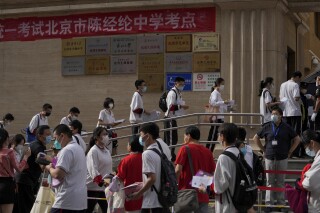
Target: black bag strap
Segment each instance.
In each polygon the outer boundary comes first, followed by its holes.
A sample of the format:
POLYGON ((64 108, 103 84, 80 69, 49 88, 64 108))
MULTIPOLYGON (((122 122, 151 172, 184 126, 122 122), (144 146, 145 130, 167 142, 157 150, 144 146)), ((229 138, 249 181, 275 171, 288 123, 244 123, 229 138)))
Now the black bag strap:
POLYGON ((74 137, 79 145, 80 145, 80 142, 78 137, 74 135, 73 137, 74 137))
POLYGON ((225 151, 221 153, 227 156, 232 159, 232 160, 236 162, 238 159, 238 157, 231 152, 227 151, 225 151))
MULTIPOLYGON (((162 147, 159 141, 157 139, 156 141, 158 146, 160 150, 162 155, 164 154, 163 151, 162 147)), ((160 154, 160 156, 161 156, 161 155, 160 154)))
POLYGON ((4 124, 0 123, 0 129, 3 129, 4 128, 4 124))
POLYGON ((40 114, 38 114, 37 116, 38 118, 38 120, 37 129, 40 125, 40 114))
POLYGON ((188 157, 189 164, 192 176, 194 176, 194 170, 192 160, 190 149, 188 145, 186 147, 185 145, 188 157))

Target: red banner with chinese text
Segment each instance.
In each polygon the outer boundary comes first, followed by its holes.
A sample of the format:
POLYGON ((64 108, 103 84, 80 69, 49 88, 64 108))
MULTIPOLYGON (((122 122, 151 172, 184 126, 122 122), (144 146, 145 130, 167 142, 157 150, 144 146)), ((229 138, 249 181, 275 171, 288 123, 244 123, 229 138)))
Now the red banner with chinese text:
POLYGON ((100 13, 81 14, 64 16, 40 17, 26 17, 14 19, 0 19, 0 41, 26 41, 57 38, 66 38, 92 36, 126 34, 180 32, 215 32, 216 18, 216 12, 215 7, 210 7, 206 8, 186 8, 168 9, 124 12, 100 13))

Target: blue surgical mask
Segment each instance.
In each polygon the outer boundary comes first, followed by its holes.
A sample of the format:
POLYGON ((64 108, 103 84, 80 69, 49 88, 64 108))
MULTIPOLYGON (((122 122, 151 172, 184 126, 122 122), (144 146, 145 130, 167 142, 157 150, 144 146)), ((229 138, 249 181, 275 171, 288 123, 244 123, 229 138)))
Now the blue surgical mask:
POLYGON ((55 140, 54 144, 53 145, 55 149, 60 150, 61 148, 61 144, 57 141, 59 140, 55 140))
POLYGON ((51 135, 48 136, 47 135, 45 140, 46 144, 49 144, 50 143, 52 139, 51 135))
POLYGON ((247 152, 247 148, 245 147, 241 147, 240 149, 241 153, 245 156, 247 152))
POLYGON ((139 143, 142 147, 143 146, 145 145, 145 141, 144 141, 142 136, 140 136, 139 139, 139 143))
POLYGON ((309 147, 308 146, 305 150, 306 154, 311 157, 315 157, 316 154, 315 153, 312 149, 311 151, 309 147))

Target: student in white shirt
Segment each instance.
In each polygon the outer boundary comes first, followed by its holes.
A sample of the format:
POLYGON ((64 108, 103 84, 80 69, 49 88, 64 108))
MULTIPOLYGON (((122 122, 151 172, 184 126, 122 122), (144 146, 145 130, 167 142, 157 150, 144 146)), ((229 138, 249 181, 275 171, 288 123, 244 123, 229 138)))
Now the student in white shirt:
POLYGON ((61 119, 60 124, 64 124, 68 126, 69 126, 70 122, 74 120, 77 120, 80 113, 80 111, 77 107, 73 107, 69 110, 69 114, 61 119))
MULTIPOLYGON (((185 79, 181 77, 176 77, 175 80, 175 86, 168 92, 166 100, 168 110, 165 114, 165 117, 169 118, 175 118, 173 117, 184 115, 184 110, 188 109, 190 107, 185 104, 185 103, 182 98, 181 90, 182 91, 183 91, 185 84, 185 79)), ((164 141, 168 144, 168 146, 172 145, 176 145, 178 140, 178 130, 168 130, 170 131, 165 131, 164 137, 164 141)), ((171 120, 165 122, 165 129, 177 127, 177 122, 175 119, 171 119, 171 120)), ((171 150, 171 154, 172 156, 171 161, 173 162, 176 160, 175 149, 176 148, 172 148, 171 150)))
MULTIPOLYGON (((136 92, 134 92, 130 106, 130 115, 129 120, 131 124, 135 124, 142 123, 143 121, 143 115, 144 113, 148 115, 150 115, 150 113, 145 110, 143 103, 142 94, 146 92, 147 91, 147 87, 145 81, 143 80, 136 80, 135 82, 136 92)), ((137 134, 139 131, 139 126, 134 126, 132 129, 132 134, 137 134)))
POLYGON ((80 213, 85 213, 87 208, 87 191, 86 180, 87 168, 85 154, 82 149, 72 138, 72 133, 68 126, 63 124, 59 124, 54 131, 54 137, 58 143, 60 143, 62 147, 61 151, 58 154, 58 160, 54 168, 51 164, 46 167, 52 177, 61 181, 61 185, 58 186, 55 191, 55 200, 51 210, 51 213, 75 212, 80 213))
POLYGON ((86 144, 82 137, 81 138, 82 124, 81 122, 77 120, 74 120, 70 122, 69 126, 72 132, 74 139, 81 147, 84 151, 85 152, 87 148, 86 144))
MULTIPOLYGON (((224 90, 225 82, 223 78, 218 78, 215 82, 214 90, 212 92, 210 96, 209 103, 210 107, 213 107, 213 111, 216 113, 223 113, 226 111, 227 105, 229 102, 225 100, 223 100, 221 96, 221 92, 224 90)), ((219 126, 215 125, 211 125, 207 141, 217 141, 218 136, 218 132, 219 126)), ((212 116, 211 123, 224 123, 224 116, 220 115, 216 116, 212 116)), ((215 144, 211 144, 209 143, 205 146, 213 152, 214 148, 215 148, 215 144)))
MULTIPOLYGON (((143 200, 141 213, 146 213, 150 212, 157 213, 166 213, 170 212, 169 209, 164 209, 162 205, 160 204, 156 190, 152 189, 153 185, 159 192, 161 183, 161 160, 159 155, 150 149, 156 149, 160 150, 157 140, 159 136, 159 127, 154 123, 147 123, 142 126, 140 130, 140 136, 139 140, 139 144, 148 148, 143 152, 142 157, 142 163, 143 183, 143 187, 139 191, 134 193, 130 195, 129 199, 133 200, 138 199, 143 195, 143 200)), ((164 153, 169 160, 170 158, 170 150, 166 147, 160 144, 164 153)))
POLYGON ((304 145, 306 149, 306 153, 310 156, 314 157, 314 161, 312 164, 310 169, 305 173, 305 177, 302 183, 304 189, 308 190, 311 193, 309 194, 308 211, 310 213, 319 213, 320 211, 320 156, 320 132, 315 132, 311 130, 306 130, 302 135, 302 142, 304 145))
POLYGON ((260 96, 260 114, 262 114, 264 118, 263 120, 263 124, 267 123, 271 121, 271 108, 276 105, 281 104, 281 102, 276 102, 274 97, 273 97, 271 93, 271 89, 274 88, 273 79, 272 77, 266 77, 266 78, 263 82, 263 79, 260 83, 259 98, 260 96))
MULTIPOLYGON (((42 110, 41 112, 33 116, 33 117, 30 122, 29 127, 29 131, 35 135, 36 131, 38 127, 44 125, 48 125, 48 118, 51 114, 52 110, 52 105, 51 105, 47 103, 43 105, 42 110)), ((28 142, 30 142, 29 140, 28 142)))
MULTIPOLYGON (((94 131, 89 143, 86 153, 87 159, 87 167, 88 171, 87 175, 87 179, 88 197, 105 198, 105 192, 104 194, 105 187, 104 178, 112 172, 112 161, 111 154, 106 147, 109 140, 107 130, 103 127, 97 127, 94 131)), ((107 202, 103 200, 99 200, 89 199, 88 202, 88 207, 87 212, 92 212, 97 202, 101 208, 103 213, 107 213, 108 207, 107 202)))
POLYGON ((11 113, 7 113, 3 118, 2 122, 1 120, 0 123, 0 128, 6 129, 6 127, 8 127, 14 119, 13 115, 11 113))
POLYGON ((302 75, 300 71, 296 71, 291 75, 291 79, 281 84, 280 91, 280 101, 284 98, 288 99, 287 100, 284 104, 283 116, 285 120, 296 132, 299 136, 301 133, 301 121, 300 94, 300 90, 299 85, 302 75))

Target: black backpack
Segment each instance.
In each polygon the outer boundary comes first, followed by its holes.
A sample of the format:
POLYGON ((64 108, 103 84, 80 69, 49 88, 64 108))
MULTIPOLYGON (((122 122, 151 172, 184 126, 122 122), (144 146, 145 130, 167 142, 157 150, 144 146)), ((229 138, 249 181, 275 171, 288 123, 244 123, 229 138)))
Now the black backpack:
POLYGON ((261 156, 256 155, 258 154, 253 153, 253 171, 256 183, 259 186, 264 186, 265 184, 265 176, 263 162, 263 157, 261 156))
POLYGON ((231 196, 231 194, 229 190, 227 192, 232 198, 232 202, 236 209, 240 212, 247 212, 247 210, 251 208, 256 202, 257 198, 257 185, 256 185, 252 169, 251 168, 247 163, 243 157, 239 154, 237 158, 233 153, 228 151, 224 151, 222 154, 226 155, 234 161, 236 165, 236 176, 235 187, 233 196, 231 196))
POLYGON ((152 189, 156 191, 160 204, 165 208, 167 208, 172 206, 177 202, 178 188, 178 183, 176 178, 175 169, 171 161, 167 159, 166 155, 163 152, 163 150, 159 142, 157 141, 158 146, 161 152, 161 154, 157 148, 150 149, 155 152, 160 156, 161 162, 161 176, 160 185, 160 189, 159 192, 153 184, 152 189))
POLYGON ((171 91, 174 91, 176 95, 176 102, 177 100, 177 94, 175 90, 171 89, 172 90, 167 91, 164 92, 161 96, 159 100, 159 107, 163 112, 167 112, 168 108, 167 109, 167 104, 166 99, 169 92, 169 91, 173 90, 171 91))

